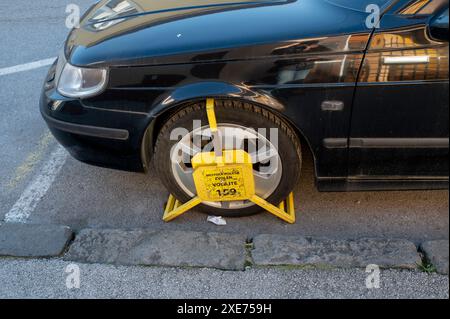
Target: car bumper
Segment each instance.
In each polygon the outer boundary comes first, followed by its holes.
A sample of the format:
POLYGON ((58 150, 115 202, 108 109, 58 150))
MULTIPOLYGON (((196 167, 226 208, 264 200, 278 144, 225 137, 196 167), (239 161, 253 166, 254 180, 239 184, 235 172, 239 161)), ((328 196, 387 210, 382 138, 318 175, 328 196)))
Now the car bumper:
POLYGON ((148 157, 143 155, 142 141, 146 130, 152 121, 146 114, 138 114, 131 112, 120 112, 104 109, 87 107, 78 99, 68 99, 60 95, 54 89, 44 90, 41 95, 40 104, 40 111, 50 130, 59 143, 64 146, 73 157, 83 162, 98 166, 137 172, 144 172, 148 166, 145 159, 148 157))

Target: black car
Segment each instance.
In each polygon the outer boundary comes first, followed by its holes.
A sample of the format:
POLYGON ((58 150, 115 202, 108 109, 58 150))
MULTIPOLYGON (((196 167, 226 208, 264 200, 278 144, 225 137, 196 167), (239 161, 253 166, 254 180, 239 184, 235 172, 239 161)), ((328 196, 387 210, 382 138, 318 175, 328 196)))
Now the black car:
MULTIPOLYGON (((168 190, 183 202, 195 195, 190 158, 210 145, 211 138, 205 110, 205 98, 215 98, 219 129, 227 149, 264 150, 261 156, 254 156, 253 168, 257 194, 276 205, 290 193, 300 178, 301 145, 313 154, 317 188, 322 191, 448 188, 449 159, 449 69, 448 0, 166 0, 162 1, 132 0, 104 0, 91 7, 81 19, 80 27, 72 30, 58 59, 51 68, 45 82, 40 103, 40 110, 54 136, 76 158, 87 163, 113 168, 143 172, 155 170, 168 190)), ((260 210, 248 200, 226 203, 206 203, 201 208, 224 216, 250 214, 260 210)))

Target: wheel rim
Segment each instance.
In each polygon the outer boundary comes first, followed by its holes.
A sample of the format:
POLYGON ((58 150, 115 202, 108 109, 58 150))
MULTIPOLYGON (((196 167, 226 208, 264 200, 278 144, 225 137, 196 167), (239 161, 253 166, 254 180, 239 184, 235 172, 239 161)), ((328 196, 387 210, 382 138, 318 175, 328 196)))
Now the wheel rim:
MULTIPOLYGON (((240 125, 223 123, 218 125, 218 129, 221 133, 223 146, 224 150, 241 149, 247 151, 252 156, 253 164, 253 171, 255 179, 255 190, 257 195, 266 199, 275 191, 281 181, 282 173, 282 163, 278 151, 271 141, 265 137, 265 132, 259 132, 240 125)), ((194 181, 192 176, 193 170, 190 164, 192 157, 200 152, 213 151, 211 136, 211 132, 208 126, 204 126, 195 129, 183 136, 179 142, 175 144, 171 151, 171 163, 172 173, 179 187, 190 197, 194 197, 196 193, 195 188, 194 181)), ((231 202, 204 202, 208 206, 225 209, 239 209, 249 207, 254 205, 251 201, 233 201, 231 202)))

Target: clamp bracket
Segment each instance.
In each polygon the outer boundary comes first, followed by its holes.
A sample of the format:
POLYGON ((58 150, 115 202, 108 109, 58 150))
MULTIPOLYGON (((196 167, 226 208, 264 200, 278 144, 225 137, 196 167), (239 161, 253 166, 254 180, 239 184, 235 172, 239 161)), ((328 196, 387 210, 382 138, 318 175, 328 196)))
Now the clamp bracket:
POLYGON ((294 196, 291 192, 286 199, 277 206, 270 203, 256 194, 255 190, 252 160, 251 155, 243 150, 223 150, 222 145, 222 138, 218 129, 214 108, 214 99, 208 98, 206 102, 206 108, 208 120, 213 139, 214 152, 202 152, 197 154, 192 158, 191 163, 194 170, 193 176, 196 189, 197 195, 185 203, 181 203, 172 195, 170 195, 164 211, 163 220, 168 222, 178 217, 203 202, 219 202, 248 200, 259 206, 273 215, 291 224, 295 223, 295 217, 294 196))

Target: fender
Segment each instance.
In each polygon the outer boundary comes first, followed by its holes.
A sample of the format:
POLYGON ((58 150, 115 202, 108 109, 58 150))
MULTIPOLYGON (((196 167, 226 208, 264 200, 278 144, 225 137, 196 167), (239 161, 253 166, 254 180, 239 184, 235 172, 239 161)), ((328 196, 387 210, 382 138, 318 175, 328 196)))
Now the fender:
POLYGON ((281 103, 271 96, 248 88, 248 87, 236 85, 218 81, 213 81, 209 82, 200 82, 176 88, 168 94, 163 100, 155 105, 149 115, 156 118, 158 117, 167 111, 187 102, 194 101, 207 98, 207 97, 222 98, 232 98, 239 99, 253 103, 257 103, 262 107, 274 110, 278 113, 282 113, 286 109, 281 103))
MULTIPOLYGON (((147 143, 153 147, 158 133, 158 127, 157 123, 159 118, 163 118, 166 113, 186 103, 202 100, 209 97, 218 98, 238 99, 242 101, 253 103, 278 115, 292 127, 297 134, 298 138, 302 139, 307 145, 312 154, 315 166, 316 160, 316 155, 314 152, 309 140, 298 126, 285 116, 286 107, 274 97, 264 92, 241 85, 237 85, 219 81, 206 81, 183 86, 175 89, 169 93, 153 107, 149 115, 152 120, 147 129, 142 140, 143 144, 147 143)), ((142 152, 142 160, 146 168, 151 159, 151 154, 146 154, 146 152, 142 152)))

